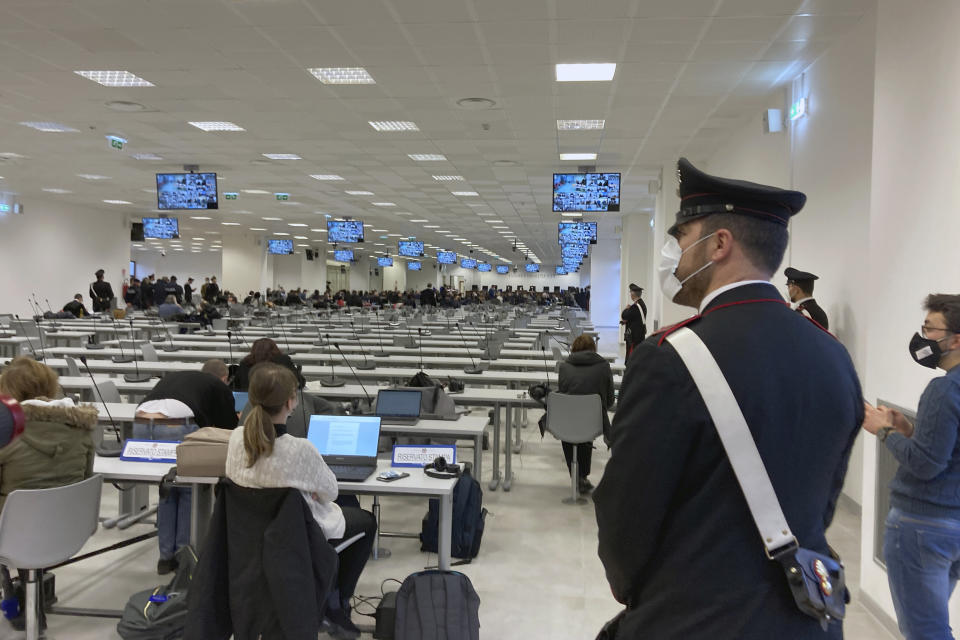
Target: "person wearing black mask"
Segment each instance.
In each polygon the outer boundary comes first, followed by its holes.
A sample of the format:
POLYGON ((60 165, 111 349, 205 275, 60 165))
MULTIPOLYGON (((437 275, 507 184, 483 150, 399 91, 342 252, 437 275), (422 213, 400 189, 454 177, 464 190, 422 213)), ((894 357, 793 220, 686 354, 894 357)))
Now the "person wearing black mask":
POLYGON ((96 313, 110 310, 110 303, 114 296, 110 283, 104 280, 104 270, 100 269, 95 272, 96 281, 91 284, 89 290, 93 312, 96 313))
POLYGON ((900 630, 907 639, 951 638, 948 605, 960 562, 960 365, 960 295, 930 294, 925 301, 926 316, 919 332, 914 334, 909 344, 909 352, 914 361, 927 368, 944 370, 947 374, 930 380, 920 398, 915 422, 911 423, 900 411, 887 407, 874 407, 866 403, 863 429, 879 438, 899 462, 897 473, 890 485, 891 495, 883 550, 891 592, 900 630))
POLYGON ((636 345, 642 343, 646 335, 646 321, 647 309, 641 297, 643 289, 634 283, 629 284, 631 304, 621 312, 621 324, 625 325, 624 338, 626 345, 626 356, 630 355, 636 345))

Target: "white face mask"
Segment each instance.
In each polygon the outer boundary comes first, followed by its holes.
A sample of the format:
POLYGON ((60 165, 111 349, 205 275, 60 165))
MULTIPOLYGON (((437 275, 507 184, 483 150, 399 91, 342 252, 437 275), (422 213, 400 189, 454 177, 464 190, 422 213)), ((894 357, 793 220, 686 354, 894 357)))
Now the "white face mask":
POLYGON ((680 292, 684 284, 699 273, 713 264, 712 259, 681 281, 674 275, 684 253, 715 234, 712 233, 697 240, 685 250, 681 249, 677 240, 674 236, 669 236, 661 250, 661 260, 658 272, 662 292, 666 295, 669 300, 673 301, 680 292))

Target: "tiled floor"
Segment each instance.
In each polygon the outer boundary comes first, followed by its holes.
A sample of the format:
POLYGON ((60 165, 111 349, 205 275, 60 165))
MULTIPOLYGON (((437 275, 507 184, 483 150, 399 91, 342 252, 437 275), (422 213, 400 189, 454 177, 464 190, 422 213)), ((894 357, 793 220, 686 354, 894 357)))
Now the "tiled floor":
MULTIPOLYGON (((488 639, 522 639, 579 640, 593 638, 603 622, 617 613, 619 606, 610 595, 596 551, 596 526, 591 503, 573 507, 560 502, 570 489, 559 444, 549 436, 541 441, 536 425, 537 414, 532 412, 523 435, 523 452, 514 458, 515 483, 510 493, 485 491, 485 505, 490 511, 479 558, 460 569, 469 576, 481 598, 481 637, 488 639)), ((161 583, 154 572, 157 556, 155 539, 56 571, 59 598, 63 605, 121 608, 130 594, 161 583)), ((395 538, 384 541, 393 553, 392 558, 369 562, 357 590, 363 596, 378 596, 382 582, 390 577, 401 580, 408 574, 436 562, 436 557, 421 553, 416 540, 395 538)), ((852 591, 857 594, 860 518, 842 507, 828 537, 847 561, 852 591)), ((51 616, 49 636, 63 640, 99 640, 119 638, 112 620, 51 616)), ((418 531, 426 508, 425 500, 389 498, 383 499, 383 528, 392 531, 418 531)), ((845 627, 847 640, 884 640, 894 638, 855 599, 849 610, 845 627)), ((92 550, 149 529, 144 525, 121 533, 100 530, 87 547, 92 550)), ((593 480, 599 479, 608 455, 602 447, 595 452, 593 480)), ((108 486, 104 490, 103 514, 116 510, 115 490, 108 486)), ((21 637, 4 622, 0 622, 0 640, 21 637)), ((360 624, 372 625, 372 619, 358 614, 370 610, 362 605, 353 617, 360 624)), ((490 470, 490 452, 485 453, 484 468, 490 470)))

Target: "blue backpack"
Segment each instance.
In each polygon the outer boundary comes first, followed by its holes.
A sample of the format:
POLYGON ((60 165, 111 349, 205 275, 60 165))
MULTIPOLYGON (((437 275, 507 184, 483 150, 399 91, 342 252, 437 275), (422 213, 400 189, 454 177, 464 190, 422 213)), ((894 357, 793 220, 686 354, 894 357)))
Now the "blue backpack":
MULTIPOLYGON (((466 466, 454 489, 452 503, 452 521, 451 556, 463 559, 472 559, 478 554, 484 529, 487 510, 482 507, 482 490, 478 481, 473 478, 466 466)), ((428 511, 422 522, 421 541, 421 551, 438 553, 439 499, 429 499, 428 511)))

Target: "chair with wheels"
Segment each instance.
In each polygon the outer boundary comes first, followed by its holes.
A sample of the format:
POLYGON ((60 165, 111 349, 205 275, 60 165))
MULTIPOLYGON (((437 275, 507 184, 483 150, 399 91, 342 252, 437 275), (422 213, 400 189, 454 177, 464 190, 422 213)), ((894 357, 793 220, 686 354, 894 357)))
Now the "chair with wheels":
POLYGON ((546 430, 553 434, 557 439, 574 445, 571 470, 572 496, 562 500, 566 504, 583 504, 587 502, 578 492, 579 473, 577 452, 579 447, 592 446, 592 441, 603 433, 601 397, 597 394, 583 395, 565 394, 552 391, 547 397, 546 430))

